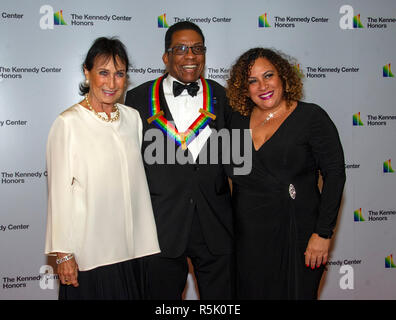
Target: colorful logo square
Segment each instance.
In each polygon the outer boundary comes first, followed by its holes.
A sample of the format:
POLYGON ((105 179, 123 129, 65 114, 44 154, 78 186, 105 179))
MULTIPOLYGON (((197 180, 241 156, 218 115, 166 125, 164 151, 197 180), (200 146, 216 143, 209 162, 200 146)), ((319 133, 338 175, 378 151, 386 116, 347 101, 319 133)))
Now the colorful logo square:
POLYGON ((383 172, 386 173, 392 173, 395 171, 392 168, 391 163, 391 159, 384 161, 383 166, 383 172))
POLYGON ((363 126, 363 122, 361 121, 360 112, 356 113, 358 114, 353 114, 353 126, 363 126))
POLYGON ((359 14, 355 16, 354 15, 353 22, 353 28, 363 28, 363 26, 360 20, 360 14, 359 14))
POLYGON ((63 10, 61 10, 59 11, 54 13, 54 25, 67 25, 63 18, 63 10))
POLYGON ((267 13, 264 14, 259 16, 258 19, 258 27, 261 28, 266 28, 270 27, 270 26, 267 19, 267 13))
POLYGON ((365 220, 362 215, 362 210, 360 207, 359 209, 354 211, 354 221, 357 222, 364 222, 365 220))
POLYGON ((393 78, 394 76, 391 70, 391 65, 390 63, 384 66, 383 67, 383 77, 387 78, 391 77, 393 78))
POLYGON ((396 266, 393 260, 393 255, 391 254, 385 258, 385 268, 396 268, 396 266))
POLYGON ((157 21, 158 19, 158 28, 169 28, 169 24, 168 26, 166 19, 166 15, 165 13, 161 15, 159 15, 157 21))

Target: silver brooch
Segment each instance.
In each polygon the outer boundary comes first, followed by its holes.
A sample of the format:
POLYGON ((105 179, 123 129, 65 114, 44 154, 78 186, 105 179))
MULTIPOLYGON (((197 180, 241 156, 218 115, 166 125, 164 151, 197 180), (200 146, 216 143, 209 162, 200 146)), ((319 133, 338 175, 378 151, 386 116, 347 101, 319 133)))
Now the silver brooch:
POLYGON ((289 187, 289 194, 292 199, 295 199, 296 197, 296 192, 295 188, 293 184, 290 184, 289 187))

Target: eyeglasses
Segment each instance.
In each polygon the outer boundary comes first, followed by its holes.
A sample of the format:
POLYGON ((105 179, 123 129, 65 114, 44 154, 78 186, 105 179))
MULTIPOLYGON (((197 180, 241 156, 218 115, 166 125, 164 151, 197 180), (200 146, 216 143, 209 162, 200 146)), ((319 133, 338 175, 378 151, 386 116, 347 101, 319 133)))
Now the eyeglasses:
POLYGON ((193 54, 198 55, 203 55, 206 51, 206 47, 201 45, 192 46, 180 45, 168 49, 167 52, 171 52, 176 55, 184 55, 189 52, 189 48, 191 48, 193 54))

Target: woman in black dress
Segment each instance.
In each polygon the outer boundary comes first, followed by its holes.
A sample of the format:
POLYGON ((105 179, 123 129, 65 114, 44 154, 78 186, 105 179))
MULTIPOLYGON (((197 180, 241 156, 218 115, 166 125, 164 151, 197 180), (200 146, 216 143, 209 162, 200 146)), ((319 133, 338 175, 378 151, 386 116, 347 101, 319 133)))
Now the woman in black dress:
POLYGON ((344 156, 337 129, 325 111, 317 105, 300 101, 302 97, 302 83, 297 71, 283 55, 272 50, 260 48, 254 48, 243 54, 232 68, 227 90, 227 96, 234 111, 230 126, 234 130, 232 134, 242 134, 250 129, 249 146, 245 146, 241 136, 240 155, 246 150, 252 149, 252 171, 246 175, 234 175, 236 165, 231 165, 228 169, 233 185, 233 204, 235 212, 235 226, 237 273, 237 298, 242 299, 316 299, 320 281, 328 256, 331 238, 335 226, 345 181, 344 156), (323 180, 323 187, 321 193, 318 186, 319 170, 323 180))

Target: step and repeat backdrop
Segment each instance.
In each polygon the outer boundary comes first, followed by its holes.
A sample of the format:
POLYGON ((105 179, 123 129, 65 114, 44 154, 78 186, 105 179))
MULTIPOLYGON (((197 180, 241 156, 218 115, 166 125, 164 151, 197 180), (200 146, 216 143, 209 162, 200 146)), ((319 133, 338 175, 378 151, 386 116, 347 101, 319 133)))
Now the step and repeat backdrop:
MULTIPOLYGON (((57 299, 58 283, 54 262, 43 254, 45 234, 47 199, 45 148, 50 126, 60 112, 80 100, 78 87, 83 78, 81 64, 94 39, 100 36, 117 36, 127 47, 132 64, 129 72, 131 88, 161 75, 165 70, 162 60, 165 33, 168 27, 179 21, 188 20, 198 24, 206 35, 207 57, 205 76, 225 85, 231 66, 239 55, 250 48, 260 46, 278 49, 294 58, 296 67, 304 76, 304 101, 317 103, 327 111, 338 128, 345 152, 347 180, 329 263, 320 289, 320 300, 396 299, 396 293, 396 129, 396 1, 390 0, 319 0, 268 0, 232 1, 228 0, 187 2, 182 0, 162 1, 113 0, 110 4, 98 1, 55 1, 2 0, 0 6, 0 299, 57 299)), ((193 278, 190 274, 186 289, 185 299, 198 299, 193 278)))

